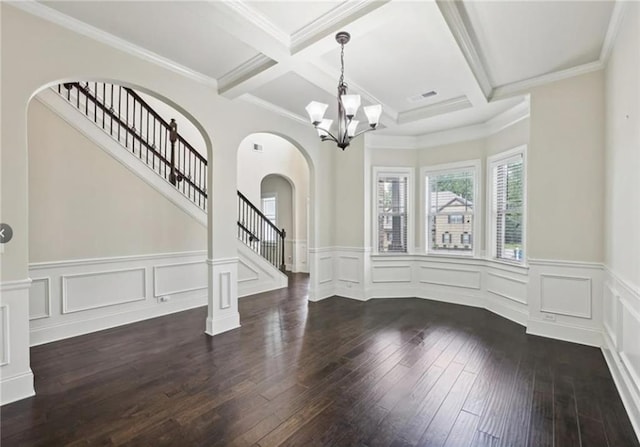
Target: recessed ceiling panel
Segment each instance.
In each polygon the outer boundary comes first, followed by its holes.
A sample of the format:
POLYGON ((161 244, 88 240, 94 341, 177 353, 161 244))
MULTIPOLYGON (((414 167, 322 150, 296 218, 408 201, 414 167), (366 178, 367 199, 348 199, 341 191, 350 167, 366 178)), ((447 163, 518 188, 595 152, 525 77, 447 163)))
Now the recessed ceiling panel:
MULTIPOLYGON (((363 33, 358 25, 346 26, 345 30, 352 33, 351 40, 345 47, 345 77, 365 89, 398 112, 406 111, 466 95, 473 86, 474 80, 435 2, 391 2, 375 11, 371 16, 376 16, 376 26, 371 26, 369 17, 361 18, 363 33), (433 91, 437 93, 417 101, 417 97, 433 91)), ((325 65, 335 67, 336 79, 339 74, 340 60, 340 47, 336 44, 335 49, 324 55, 322 59, 325 65)))
POLYGON ((283 31, 290 35, 307 25, 328 12, 345 1, 248 1, 247 4, 264 16, 283 31))
POLYGON ((215 26, 211 6, 206 2, 88 1, 42 2, 49 7, 167 58, 194 70, 214 78, 221 76, 257 54, 257 51, 215 26))
POLYGON ((488 2, 464 1, 464 9, 478 42, 480 50, 493 85, 499 86, 573 67, 598 60, 611 15, 614 1, 582 1, 488 2))

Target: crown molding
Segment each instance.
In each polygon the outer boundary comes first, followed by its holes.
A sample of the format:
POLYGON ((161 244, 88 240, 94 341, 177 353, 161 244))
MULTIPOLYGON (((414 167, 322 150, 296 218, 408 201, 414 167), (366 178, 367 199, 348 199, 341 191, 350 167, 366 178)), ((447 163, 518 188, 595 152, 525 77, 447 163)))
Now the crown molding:
POLYGON ((343 2, 293 33, 290 38, 290 45, 291 53, 294 54, 312 44, 338 28, 352 22, 385 4, 391 0, 354 0, 343 2))
POLYGON ((289 34, 284 31, 276 25, 259 11, 252 7, 242 0, 225 0, 222 4, 231 10, 236 16, 258 28, 287 48, 291 47, 291 40, 289 34))
POLYGON ((600 60, 584 64, 567 69, 554 72, 497 87, 493 91, 491 98, 493 100, 510 96, 537 87, 569 78, 581 75, 600 70, 604 68, 604 64, 600 60))
POLYGON ((272 67, 278 63, 276 61, 261 53, 260 53, 244 62, 219 78, 218 83, 218 93, 222 94, 241 83, 261 72, 272 67))
POLYGON ((471 28, 459 8, 458 2, 447 0, 436 0, 436 3, 447 25, 464 56, 479 86, 487 100, 490 98, 493 88, 484 63, 478 50, 479 46, 475 38, 470 30, 471 28))
POLYGON ((404 124, 428 118, 434 116, 457 111, 472 107, 472 105, 467 96, 463 95, 436 103, 413 109, 399 113, 397 120, 398 124, 404 124))
POLYGON ((618 0, 615 1, 613 9, 601 51, 599 59, 605 66, 615 45, 615 41, 622 23, 627 5, 625 1, 618 0))
POLYGON ((416 136, 400 136, 388 135, 373 133, 364 134, 365 140, 365 148, 370 149, 392 149, 396 150, 401 149, 416 149, 418 146, 416 136))
POLYGON ((33 0, 17 1, 7 3, 21 10, 72 31, 85 36, 116 49, 140 58, 147 61, 201 83, 217 88, 217 81, 213 78, 178 63, 132 43, 83 22, 33 0))
POLYGON ((303 117, 279 106, 248 93, 246 93, 238 97, 241 99, 249 103, 253 104, 282 116, 293 120, 306 125, 310 125, 309 121, 303 117))
POLYGON ((423 149, 479 139, 488 137, 529 117, 530 113, 530 103, 528 95, 522 102, 482 123, 466 126, 458 127, 419 136, 400 136, 373 134, 366 134, 365 139, 365 147, 373 149, 423 149))

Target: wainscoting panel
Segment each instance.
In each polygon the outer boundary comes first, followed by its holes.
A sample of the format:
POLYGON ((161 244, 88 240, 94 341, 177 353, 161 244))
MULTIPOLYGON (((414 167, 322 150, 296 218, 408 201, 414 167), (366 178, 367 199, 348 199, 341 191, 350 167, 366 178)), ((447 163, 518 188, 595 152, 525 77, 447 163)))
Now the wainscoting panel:
POLYGON ((330 254, 324 254, 318 257, 318 280, 319 284, 329 283, 333 281, 333 256, 330 254))
POLYGON ((361 283, 360 275, 361 264, 360 257, 358 256, 339 254, 337 257, 337 280, 352 283, 361 283))
POLYGON ((412 274, 413 266, 410 264, 399 264, 395 265, 374 265, 372 268, 372 273, 371 277, 372 283, 400 283, 411 284, 412 280, 412 274))
POLYGON ((562 275, 540 274, 540 310, 546 313, 550 313, 588 319, 592 319, 592 281, 590 277, 582 277, 566 275, 562 275))
POLYGON ((505 298, 514 302, 526 305, 527 303, 527 281, 523 279, 510 276, 506 274, 492 271, 487 272, 486 288, 487 292, 502 298, 505 298))
POLYGON ((34 320, 43 318, 47 318, 51 316, 51 282, 50 278, 33 278, 31 287, 29 291, 29 319, 34 320))
POLYGON ((157 297, 198 290, 206 290, 207 286, 207 273, 206 264, 202 261, 187 262, 174 264, 169 264, 158 266, 154 266, 154 296, 157 297))
POLYGON ((89 310, 114 305, 146 300, 146 268, 140 268, 108 271, 100 271, 62 276, 62 310, 64 314, 89 310))
POLYGON ((435 267, 431 265, 420 265, 418 276, 419 283, 459 288, 481 290, 481 272, 477 270, 443 267, 435 267))
POLYGON ((10 364, 10 350, 9 311, 9 306, 5 304, 6 305, 0 305, 0 366, 4 366, 10 364))
POLYGON ((604 314, 605 345, 603 351, 606 360, 637 436, 640 440, 640 287, 620 277, 615 273, 607 268, 605 273, 604 314))

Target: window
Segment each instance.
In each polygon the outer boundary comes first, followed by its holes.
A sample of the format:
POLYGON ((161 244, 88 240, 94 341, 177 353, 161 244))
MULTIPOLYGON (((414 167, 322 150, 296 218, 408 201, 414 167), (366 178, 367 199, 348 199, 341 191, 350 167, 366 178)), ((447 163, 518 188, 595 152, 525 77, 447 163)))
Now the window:
POLYGON ((495 258, 515 262, 522 262, 524 258, 524 222, 525 200, 524 159, 524 149, 520 148, 489 159, 488 167, 490 180, 489 187, 490 224, 489 245, 495 258))
POLYGON ((426 220, 425 224, 426 238, 426 249, 427 253, 463 255, 474 255, 474 248, 472 235, 475 231, 476 219, 475 215, 476 211, 475 206, 477 199, 476 177, 479 170, 480 161, 475 161, 444 165, 423 169, 423 176, 425 184, 425 198, 426 220))
POLYGON ((262 199, 262 211, 265 216, 270 221, 276 226, 276 217, 277 211, 276 196, 263 196, 262 199))
POLYGON ((411 185, 411 169, 393 168, 374 168, 375 173, 376 221, 376 244, 378 253, 407 253, 410 246, 409 237, 409 217, 408 208, 411 185))

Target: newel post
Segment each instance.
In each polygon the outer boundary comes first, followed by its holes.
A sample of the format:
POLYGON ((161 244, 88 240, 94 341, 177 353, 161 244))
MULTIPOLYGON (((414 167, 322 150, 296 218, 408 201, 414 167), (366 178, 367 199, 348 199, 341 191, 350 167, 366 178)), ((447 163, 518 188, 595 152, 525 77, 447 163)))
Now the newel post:
POLYGON ((176 144, 178 134, 177 129, 177 125, 176 121, 172 117, 170 124, 170 133, 171 151, 170 162, 171 168, 169 178, 170 183, 175 186, 177 185, 177 180, 175 164, 175 142, 176 144))
POLYGON ((284 272, 286 270, 285 257, 285 244, 286 232, 284 228, 281 231, 281 245, 282 243, 281 250, 281 261, 280 270, 284 272))

